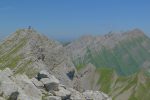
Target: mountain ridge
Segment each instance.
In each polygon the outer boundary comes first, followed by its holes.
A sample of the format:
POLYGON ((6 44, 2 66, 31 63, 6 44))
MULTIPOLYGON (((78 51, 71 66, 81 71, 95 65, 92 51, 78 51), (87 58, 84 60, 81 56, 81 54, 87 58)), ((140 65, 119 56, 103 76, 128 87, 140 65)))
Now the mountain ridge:
POLYGON ((149 73, 150 67, 149 63, 150 59, 150 41, 149 37, 146 36, 144 32, 138 29, 133 30, 117 34, 112 32, 103 36, 98 36, 94 37, 92 36, 82 39, 82 37, 66 46, 66 51, 67 49, 68 54, 77 68, 78 72, 82 71, 83 73, 86 72, 89 65, 89 63, 93 65, 90 65, 95 67, 92 72, 88 71, 90 73, 86 75, 85 76, 80 78, 84 82, 80 82, 82 83, 86 82, 84 81, 86 76, 89 77, 87 82, 89 84, 85 85, 80 84, 83 89, 89 87, 92 89, 96 89, 93 87, 97 87, 96 90, 101 90, 109 95, 114 99, 112 100, 149 100, 149 78, 150 80, 149 73), (96 84, 90 83, 91 82, 95 82, 93 81, 97 80, 96 84), (142 98, 144 95, 144 99, 142 98))
MULTIPOLYGON (((141 54, 141 57, 143 57, 143 59, 149 59, 148 54, 149 56, 149 49, 150 49, 148 45, 150 41, 150 40, 143 32, 138 29, 136 29, 131 31, 122 33, 123 34, 108 34, 104 36, 100 37, 96 37, 85 41, 84 40, 80 41, 80 39, 73 42, 66 46, 66 49, 68 53, 72 59, 75 65, 82 64, 86 64, 92 62, 95 66, 100 67, 98 66, 109 67, 114 67, 111 65, 118 66, 122 66, 120 61, 118 64, 118 60, 122 59, 122 63, 124 63, 124 69, 128 61, 125 61, 129 59, 133 60, 132 62, 137 63, 139 62, 135 60, 137 58, 133 56, 135 56, 141 54), (116 58, 117 61, 115 61, 111 62, 110 60, 115 60, 112 58, 116 58), (125 53, 123 56, 121 52, 123 52, 125 53), (104 60, 100 63, 101 60, 104 60), (107 62, 105 62, 104 64, 104 61, 108 61, 107 62), (146 55, 142 55, 142 53, 144 54, 146 55), (137 54, 138 52, 140 54, 137 54), (108 65, 110 63, 112 64, 108 65), (131 53, 131 58, 130 56, 131 53), (120 57, 119 59, 117 58, 120 57), (120 51, 120 55, 119 53, 120 51), (134 54, 135 52, 136 54, 134 54), (106 64, 107 63, 108 62, 108 64, 106 64), (110 58, 107 58, 108 57, 110 58)), ((136 66, 139 67, 139 64, 136 66)), ((143 64, 145 63, 143 62, 142 62, 143 64)), ((140 58, 139 60, 141 60, 140 58)), ((126 72, 125 73, 126 75, 126 72)))
MULTIPOLYGON (((65 100, 64 98, 70 98, 70 92, 74 91, 76 96, 79 92, 79 96, 89 98, 94 95, 94 100, 101 100, 95 98, 97 94, 98 96, 103 98, 104 94, 97 91, 101 91, 108 94, 114 100, 141 100, 144 95, 144 100, 148 100, 150 91, 149 86, 150 80, 150 63, 149 65, 150 57, 150 40, 141 30, 137 29, 121 33, 115 33, 111 32, 103 36, 84 36, 79 39, 72 42, 66 45, 64 45, 57 41, 48 38, 42 35, 33 29, 20 29, 15 32, 0 43, 0 75, 5 76, 7 80, 2 80, 1 76, 0 82, 7 81, 12 81, 12 78, 17 84, 21 81, 28 81, 32 86, 37 84, 36 88, 41 88, 47 91, 53 87, 54 91, 58 96, 59 99, 65 100), (11 78, 8 77, 5 71, 11 73, 11 78), (23 77, 27 80, 22 80, 18 77, 23 77), (46 84, 52 81, 56 84, 46 84), (58 82, 60 82, 59 87, 60 91, 58 91, 58 82), (62 93, 62 91, 66 91, 67 94, 62 93), (35 78, 31 81, 30 78, 35 78), (59 95, 61 95, 61 99, 60 99, 59 95), (39 81, 42 79, 44 81, 39 81), (51 81, 48 79, 52 79, 51 81)), ((6 84, 0 85, 0 87, 3 89, 6 84)), ((45 98, 49 92, 44 93, 44 98, 45 98)), ((12 94, 4 94, 6 95, 11 97, 12 94)), ((55 95, 52 91, 52 96, 56 96, 55 95)), ((40 95, 34 94, 38 97, 40 95)), ((5 89, 2 91, 7 92, 5 89)), ((19 93, 24 91, 20 90, 19 93)), ((106 100, 109 98, 106 96, 106 100)))
POLYGON ((54 73, 54 75, 61 79, 62 83, 66 84, 73 87, 72 82, 68 77, 66 74, 67 73, 72 70, 74 70, 74 66, 71 61, 69 57, 65 55, 63 47, 60 43, 52 40, 50 40, 46 37, 39 34, 35 31, 34 30, 22 29, 20 30, 18 30, 4 41, 4 42, 1 43, 0 48, 0 57, 1 69, 3 69, 7 67, 11 68, 16 74, 21 73, 25 73, 30 77, 31 77, 35 76, 38 71, 46 69, 47 70, 52 73, 54 73), (63 71, 61 73, 55 72, 61 70, 63 71))

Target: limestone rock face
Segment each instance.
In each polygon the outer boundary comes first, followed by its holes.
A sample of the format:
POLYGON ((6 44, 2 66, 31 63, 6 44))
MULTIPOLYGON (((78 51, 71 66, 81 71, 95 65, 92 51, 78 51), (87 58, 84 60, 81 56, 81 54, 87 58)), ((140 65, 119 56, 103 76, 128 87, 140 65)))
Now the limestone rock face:
POLYGON ((80 92, 72 88, 68 88, 67 86, 61 84, 59 80, 56 77, 45 71, 40 71, 40 80, 38 79, 39 75, 38 73, 37 77, 30 79, 24 74, 20 74, 14 75, 10 69, 8 68, 4 69, 6 70, 0 71, 0 83, 1 81, 0 88, 0 100, 88 100, 92 99, 93 100, 111 100, 107 95, 99 91, 85 91, 84 93, 80 93, 80 92), (41 73, 43 77, 41 77, 41 73))
POLYGON ((36 78, 32 78, 31 80, 36 87, 40 88, 44 87, 44 85, 40 80, 39 82, 36 78))
POLYGON ((10 77, 5 74, 5 69, 3 73, 3 71, 1 72, 0 73, 0 94, 1 94, 5 97, 7 97, 11 95, 11 93, 16 92, 18 89, 18 87, 16 83, 9 78, 10 77))
POLYGON ((19 92, 23 95, 21 95, 18 97, 22 100, 27 100, 25 99, 24 98, 24 93, 28 99, 29 100, 40 100, 42 95, 41 92, 32 82, 26 75, 17 75, 14 80, 15 80, 16 83, 20 90, 21 88, 21 90, 17 92, 19 92))
POLYGON ((56 80, 56 76, 55 78, 52 74, 51 76, 47 71, 42 71, 38 73, 37 79, 39 80, 40 78, 40 80, 44 85, 44 86, 48 92, 49 91, 56 90, 54 91, 58 90, 58 86, 60 82, 59 81, 57 78, 56 80))
POLYGON ((110 98, 106 95, 105 94, 98 91, 90 91, 88 90, 83 93, 83 94, 86 99, 87 100, 113 100, 110 98))
POLYGON ((54 94, 55 95, 61 97, 62 100, 65 100, 70 99, 71 93, 71 92, 62 87, 59 87, 59 91, 55 91, 54 94))
POLYGON ((99 90, 99 87, 97 85, 97 81, 99 80, 99 76, 96 72, 96 68, 93 64, 89 63, 90 64, 87 64, 84 68, 79 71, 79 73, 80 85, 83 90, 91 90, 89 89, 95 90, 99 90))
POLYGON ((53 96, 49 96, 45 98, 43 99, 45 100, 61 100, 61 97, 53 96))
POLYGON ((20 100, 18 99, 23 100, 41 100, 42 95, 40 90, 38 89, 37 88, 32 82, 26 75, 17 75, 15 76, 13 75, 11 70, 7 68, 7 69, 4 70, 0 72, 0 83, 1 81, 0 90, 0 94, 1 94, 3 98, 5 98, 9 100, 20 100))
POLYGON ((4 98, 0 97, 0 100, 6 100, 4 98))
POLYGON ((71 92, 71 96, 70 99, 73 100, 86 100, 84 96, 82 95, 83 94, 78 91, 71 88, 67 89, 71 92))
POLYGON ((43 86, 45 87, 47 91, 56 90, 58 90, 58 84, 60 83, 54 80, 52 80, 48 78, 43 78, 42 80, 41 78, 41 82, 45 85, 43 86))

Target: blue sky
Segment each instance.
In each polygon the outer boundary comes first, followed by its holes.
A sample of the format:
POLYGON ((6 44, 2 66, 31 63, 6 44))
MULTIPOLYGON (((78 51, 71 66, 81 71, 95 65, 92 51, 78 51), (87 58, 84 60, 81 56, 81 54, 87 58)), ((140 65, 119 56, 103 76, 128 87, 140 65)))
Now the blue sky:
POLYGON ((2 38, 7 36, 13 32, 17 29, 21 28, 25 28, 30 25, 36 29, 40 32, 46 35, 51 38, 59 40, 66 40, 73 39, 85 34, 91 34, 95 35, 99 34, 100 35, 105 34, 110 31, 123 31, 130 30, 135 28, 139 28, 143 30, 146 34, 150 35, 150 1, 148 0, 0 0, 0 37, 2 38))

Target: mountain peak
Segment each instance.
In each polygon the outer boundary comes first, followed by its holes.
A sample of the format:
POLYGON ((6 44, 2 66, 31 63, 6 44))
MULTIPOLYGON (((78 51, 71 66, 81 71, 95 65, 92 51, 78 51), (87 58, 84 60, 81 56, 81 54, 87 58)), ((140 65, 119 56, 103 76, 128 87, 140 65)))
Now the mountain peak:
POLYGON ((8 67, 16 74, 20 74, 24 73, 28 75, 29 77, 33 77, 38 71, 43 70, 49 70, 49 72, 54 73, 54 74, 58 79, 62 79, 61 82, 68 85, 68 86, 72 87, 72 82, 67 75, 67 74, 74 66, 72 62, 68 56, 66 54, 62 45, 58 42, 57 41, 48 39, 46 36, 39 34, 36 30, 32 29, 19 29, 6 39, 0 44, 0 63, 1 69, 8 67), (57 73, 58 70, 58 72, 60 71, 62 73, 57 73), (2 66, 1 64, 2 62, 2 66))
POLYGON ((136 29, 133 29, 133 31, 140 32, 144 32, 140 29, 138 28, 134 28, 136 29))
POLYGON ((131 36, 135 36, 133 37, 138 36, 142 36, 146 34, 141 30, 137 28, 135 29, 134 29, 130 31, 123 33, 124 34, 130 35, 131 36))
POLYGON ((35 35, 39 34, 36 30, 32 28, 33 29, 25 28, 24 29, 20 29, 16 30, 17 31, 13 34, 22 35, 26 35, 26 36, 30 35, 34 35, 37 34, 35 35))
POLYGON ((17 30, 6 39, 5 38, 6 42, 8 40, 16 41, 14 40, 22 40, 23 39, 27 41, 27 42, 32 41, 36 41, 38 43, 43 43, 48 42, 48 45, 51 41, 53 45, 54 44, 60 45, 60 43, 51 39, 50 39, 43 34, 41 34, 36 30, 32 28, 25 28, 23 29, 19 29, 17 30))

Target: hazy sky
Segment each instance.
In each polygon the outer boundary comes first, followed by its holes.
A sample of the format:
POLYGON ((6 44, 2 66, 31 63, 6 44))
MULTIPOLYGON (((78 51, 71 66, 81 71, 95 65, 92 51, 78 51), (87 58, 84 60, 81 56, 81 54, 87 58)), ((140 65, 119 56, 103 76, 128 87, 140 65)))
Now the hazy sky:
POLYGON ((53 38, 59 40, 66 40, 75 38, 80 36, 84 34, 93 34, 95 35, 100 34, 104 34, 110 31, 122 31, 129 30, 135 28, 139 28, 149 35, 150 33, 150 1, 148 0, 0 0, 0 36, 1 38, 7 36, 14 31, 19 28, 24 28, 30 25, 36 29, 40 32, 43 33, 51 38, 53 38))

